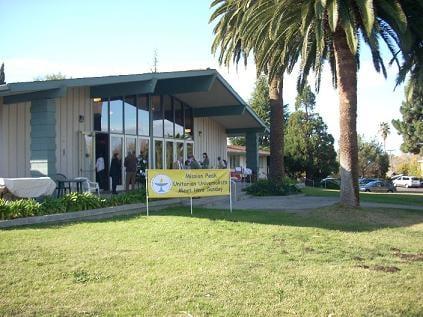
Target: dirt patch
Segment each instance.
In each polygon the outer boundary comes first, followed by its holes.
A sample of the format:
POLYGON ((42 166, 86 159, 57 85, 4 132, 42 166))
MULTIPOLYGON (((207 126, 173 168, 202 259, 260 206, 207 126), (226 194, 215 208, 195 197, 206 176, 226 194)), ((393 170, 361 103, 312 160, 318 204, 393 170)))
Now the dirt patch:
POLYGON ((410 253, 405 253, 397 252, 393 255, 395 255, 402 259, 402 260, 409 261, 423 261, 423 253, 418 253, 414 254, 410 253))
POLYGON ((354 256, 353 259, 359 261, 364 261, 364 258, 363 258, 359 256, 354 256))
POLYGON ((381 271, 385 272, 394 273, 399 271, 401 270, 397 267, 393 266, 387 266, 377 265, 372 268, 377 271, 381 271))
POLYGON ((399 271, 401 270, 397 267, 393 266, 385 266, 379 265, 371 266, 363 264, 360 264, 355 267, 366 269, 377 271, 380 271, 390 273, 394 273, 399 271))
POLYGON ((311 252, 315 251, 313 248, 309 247, 305 247, 304 250, 306 252, 311 252))
POLYGON ((393 247, 392 248, 391 246, 390 251, 396 252, 400 252, 401 250, 397 248, 393 247))

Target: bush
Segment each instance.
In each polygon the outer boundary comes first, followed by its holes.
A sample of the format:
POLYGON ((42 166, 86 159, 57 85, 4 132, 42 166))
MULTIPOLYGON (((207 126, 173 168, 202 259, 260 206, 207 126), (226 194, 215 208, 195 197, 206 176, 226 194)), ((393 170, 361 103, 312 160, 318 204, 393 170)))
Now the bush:
POLYGON ((284 180, 280 182, 274 182, 270 180, 260 180, 243 189, 245 191, 250 195, 259 196, 284 196, 300 192, 300 190, 295 186, 295 182, 288 178, 284 178, 284 180))
POLYGON ((60 213, 71 212, 93 209, 136 203, 140 203, 145 202, 145 189, 141 187, 141 189, 106 198, 102 198, 96 195, 89 193, 70 193, 60 198, 46 197, 43 202, 38 202, 33 199, 22 199, 11 201, 0 199, 0 220, 11 219, 34 216, 60 213))

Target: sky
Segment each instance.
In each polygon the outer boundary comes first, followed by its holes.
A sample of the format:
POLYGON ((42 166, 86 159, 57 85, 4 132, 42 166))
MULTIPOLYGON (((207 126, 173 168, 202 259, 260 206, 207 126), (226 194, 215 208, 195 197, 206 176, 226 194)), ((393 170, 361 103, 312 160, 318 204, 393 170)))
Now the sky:
MULTIPOLYGON (((101 0, 0 0, 0 27, 2 31, 0 46, 0 63, 5 62, 6 82, 31 81, 38 77, 59 72, 73 78, 119 74, 132 74, 150 72, 153 65, 154 50, 158 52, 158 71, 168 71, 213 68, 217 69, 243 98, 248 102, 254 87, 256 72, 254 64, 250 62, 246 68, 242 65, 227 68, 219 65, 210 48, 213 40, 213 25, 209 23, 211 0, 123 0, 117 1, 101 0)), ((401 117, 399 109, 404 98, 404 86, 399 86, 394 90, 397 69, 393 66, 388 68, 387 80, 373 68, 369 52, 364 48, 361 53, 361 64, 358 76, 358 117, 357 126, 358 132, 368 139, 375 138, 382 142, 381 138, 378 134, 378 125, 385 121, 390 123, 392 119, 401 117)), ((327 68, 323 74, 323 78, 317 100, 316 110, 320 113, 337 142, 339 135, 338 96, 332 86, 330 73, 327 68)), ((284 77, 284 103, 288 103, 292 112, 296 94, 296 69, 293 73, 284 77)), ((386 149, 398 153, 402 140, 391 124, 391 133, 386 141, 386 149)))

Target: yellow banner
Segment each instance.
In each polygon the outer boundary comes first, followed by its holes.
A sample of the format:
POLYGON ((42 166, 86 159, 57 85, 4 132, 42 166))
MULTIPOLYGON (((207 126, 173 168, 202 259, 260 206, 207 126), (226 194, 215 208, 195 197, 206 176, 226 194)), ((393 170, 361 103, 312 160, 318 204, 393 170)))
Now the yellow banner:
POLYGON ((208 196, 229 195, 230 191, 230 171, 227 169, 204 169, 182 170, 162 170, 156 169, 147 171, 147 182, 149 198, 162 198, 185 197, 199 197, 208 196))

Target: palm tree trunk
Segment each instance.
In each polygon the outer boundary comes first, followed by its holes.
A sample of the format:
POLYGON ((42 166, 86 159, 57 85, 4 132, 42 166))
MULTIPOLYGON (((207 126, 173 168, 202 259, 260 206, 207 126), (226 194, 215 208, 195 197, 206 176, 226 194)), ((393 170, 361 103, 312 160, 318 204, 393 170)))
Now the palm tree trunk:
POLYGON ((283 108, 283 99, 282 95, 283 87, 283 74, 282 76, 272 79, 269 84, 270 112, 270 166, 269 177, 271 181, 282 181, 285 174, 284 165, 284 131, 283 108))
POLYGON ((340 154, 340 167, 341 183, 340 200, 341 204, 348 206, 355 207, 359 207, 358 166, 358 146, 356 126, 357 110, 357 68, 355 56, 353 55, 348 46, 345 33, 342 29, 339 28, 334 34, 333 40, 336 63, 337 80, 340 108, 340 138, 339 142, 340 154))

